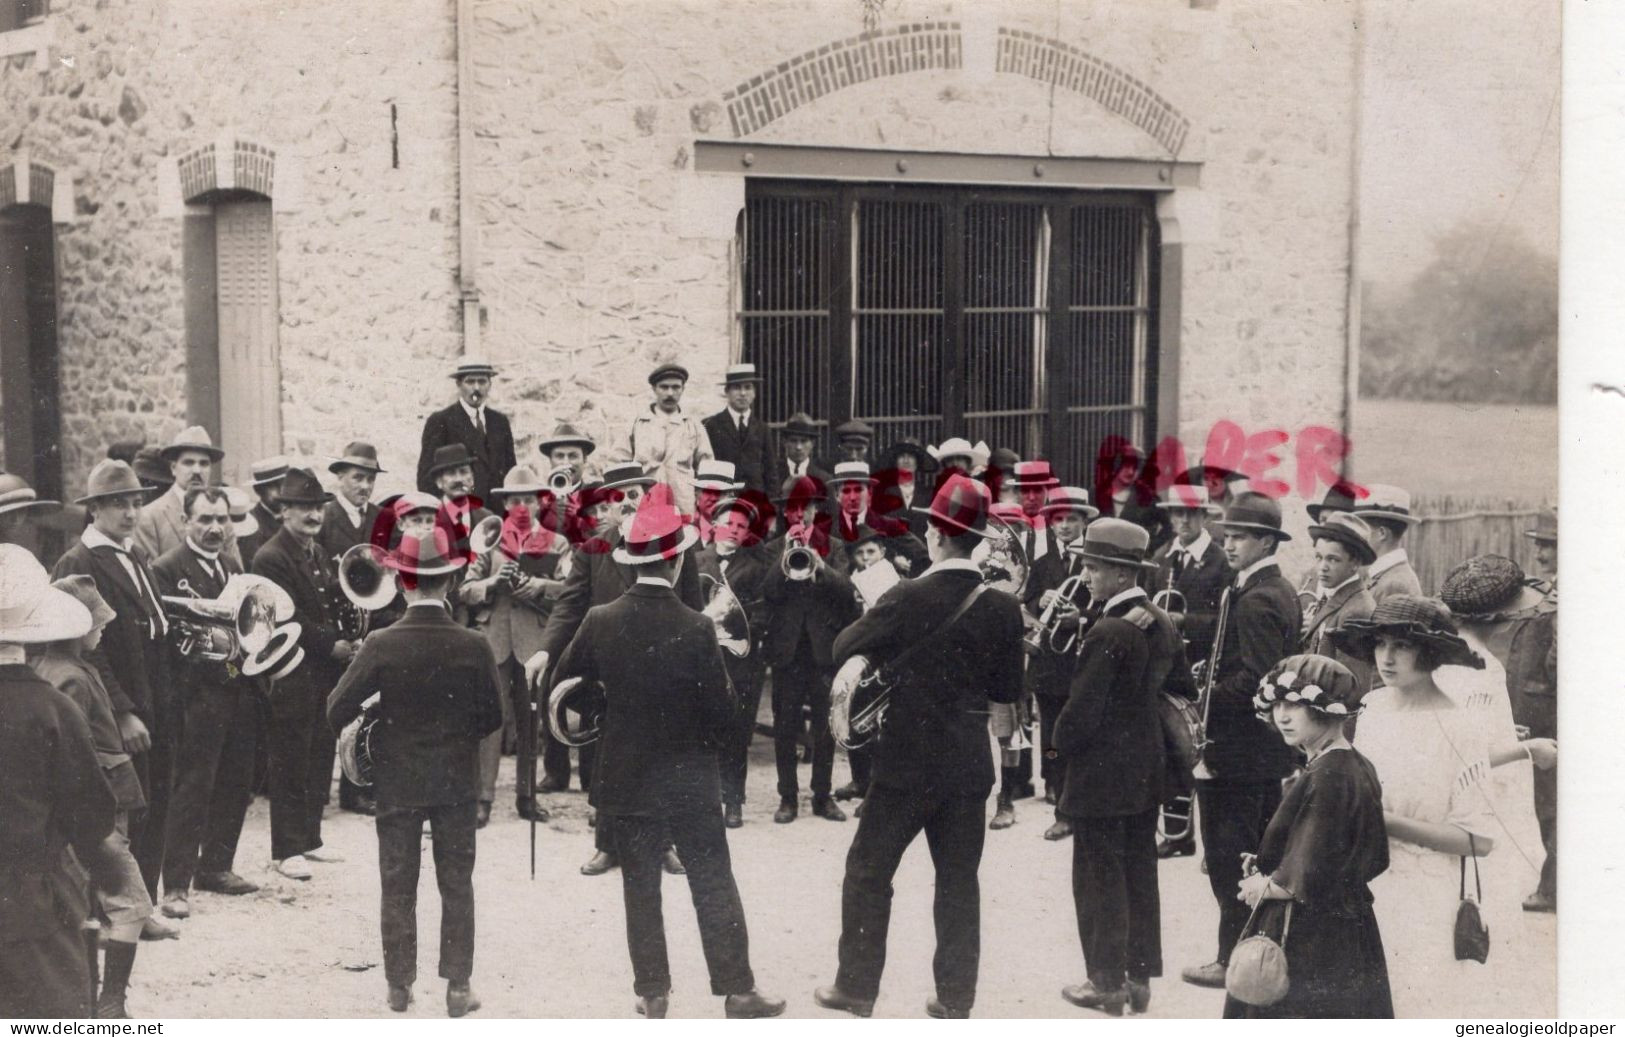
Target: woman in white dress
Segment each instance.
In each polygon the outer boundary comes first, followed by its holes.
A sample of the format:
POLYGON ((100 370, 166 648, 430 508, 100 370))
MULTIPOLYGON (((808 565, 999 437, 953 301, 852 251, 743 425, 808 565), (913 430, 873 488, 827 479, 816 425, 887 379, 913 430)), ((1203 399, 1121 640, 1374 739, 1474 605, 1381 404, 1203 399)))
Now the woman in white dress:
POLYGON ((1528 745, 1502 745, 1497 710, 1457 705, 1435 679, 1440 667, 1484 668, 1484 662, 1460 637, 1447 609, 1438 601, 1399 594, 1380 603, 1368 621, 1348 623, 1332 636, 1343 650, 1372 657, 1383 686, 1368 695, 1357 732, 1357 748, 1375 767, 1383 789, 1384 818, 1390 839, 1390 868, 1371 884, 1379 926, 1387 953, 1396 1017, 1454 1017, 1505 1014, 1528 1016, 1554 1013, 1556 1004, 1531 1004, 1531 986, 1527 981, 1529 941, 1517 937, 1518 913, 1485 907, 1492 945, 1487 963, 1455 960, 1453 935, 1465 859, 1467 894, 1475 893, 1474 858, 1486 892, 1496 888, 1494 858, 1502 830, 1488 785, 1492 766, 1528 759, 1528 745))

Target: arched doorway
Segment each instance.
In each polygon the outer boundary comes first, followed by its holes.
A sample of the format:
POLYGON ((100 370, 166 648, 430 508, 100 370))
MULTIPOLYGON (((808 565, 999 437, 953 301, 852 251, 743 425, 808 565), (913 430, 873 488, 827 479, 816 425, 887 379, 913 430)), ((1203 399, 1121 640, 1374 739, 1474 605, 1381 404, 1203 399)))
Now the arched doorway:
POLYGON ((52 216, 48 205, 28 203, 0 207, 0 441, 5 469, 26 478, 42 498, 62 499, 62 476, 57 329, 57 279, 52 216))

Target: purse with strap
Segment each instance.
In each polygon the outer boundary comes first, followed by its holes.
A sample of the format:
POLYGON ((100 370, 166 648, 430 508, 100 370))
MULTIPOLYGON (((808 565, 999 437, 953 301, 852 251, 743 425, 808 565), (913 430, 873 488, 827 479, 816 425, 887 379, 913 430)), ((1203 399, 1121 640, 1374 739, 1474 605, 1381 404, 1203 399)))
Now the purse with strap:
POLYGON ((1487 925, 1483 921, 1479 905, 1482 901, 1482 890, 1476 852, 1476 844, 1472 834, 1467 832, 1475 879, 1475 896, 1468 899, 1465 889, 1465 877, 1467 857, 1460 858, 1461 873, 1459 894, 1460 900, 1454 926, 1454 949, 1456 961, 1474 960, 1482 964, 1486 962, 1489 951, 1490 939, 1487 925))
POLYGON ((1267 899, 1261 896, 1255 905, 1240 939, 1233 950, 1226 970, 1225 985, 1227 993, 1241 1003, 1258 1007, 1274 1005, 1285 998, 1290 988, 1288 963, 1284 945, 1289 934, 1293 902, 1287 902, 1282 934, 1279 942, 1254 928, 1259 911, 1267 899))

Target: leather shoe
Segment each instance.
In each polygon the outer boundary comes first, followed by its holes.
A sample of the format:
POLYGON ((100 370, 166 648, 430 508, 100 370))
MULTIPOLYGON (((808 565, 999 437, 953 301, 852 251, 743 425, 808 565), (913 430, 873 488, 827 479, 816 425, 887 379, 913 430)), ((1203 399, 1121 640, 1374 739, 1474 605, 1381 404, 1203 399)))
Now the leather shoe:
POLYGON ((1181 840, 1177 841, 1159 840, 1156 849, 1158 859, 1169 859, 1178 857, 1191 856, 1195 855, 1195 845, 1193 840, 1181 840))
POLYGON ((581 874, 587 876, 595 876, 604 874, 618 866, 618 861, 613 855, 605 851, 598 851, 584 864, 579 869, 581 874))
POLYGON ((664 852, 662 862, 663 868, 666 873, 672 875, 685 875, 686 871, 674 849, 669 847, 664 852))
POLYGON ((726 828, 736 829, 742 826, 742 806, 738 804, 727 804, 724 808, 724 820, 726 828))
POLYGON ((1556 913, 1556 899, 1546 894, 1538 891, 1522 901, 1522 909, 1527 912, 1544 913, 1556 913))
POLYGON ((1126 988, 1104 991, 1097 989, 1090 980, 1086 980, 1081 984, 1064 987, 1061 993, 1063 998, 1070 1003, 1079 1007, 1099 1010, 1111 1016, 1121 1016, 1129 999, 1129 993, 1126 988))
POLYGON ((796 819, 798 812, 798 805, 795 799, 784 798, 773 816, 774 823, 783 824, 792 822, 796 819))
POLYGON ((448 986, 446 998, 448 1017, 458 1018, 481 1007, 481 1003, 470 987, 467 981, 459 983, 452 983, 448 986))
POLYGON ((249 894, 257 891, 259 886, 230 871, 222 872, 203 872, 196 875, 193 884, 193 888, 201 891, 233 896, 249 894))
POLYGON ((517 796, 515 803, 517 812, 520 818, 527 821, 533 820, 546 823, 550 818, 550 811, 533 797, 517 796))
POLYGON ((1070 838, 1073 834, 1073 824, 1067 820, 1059 818, 1042 834, 1047 841, 1058 841, 1070 838))
POLYGON ((937 996, 933 995, 926 1001, 926 1012, 929 1017, 936 1019, 967 1019, 971 1016, 969 1009, 953 1007, 944 1004, 937 996))
POLYGON ((1045 803, 1052 806, 1057 805, 1058 801, 1058 790, 1053 786, 1047 786, 1044 797, 1045 803))
POLYGON ((847 994, 834 985, 817 988, 814 993, 815 1002, 822 1007, 829 1009, 848 1012, 856 1017, 869 1018, 873 1013, 874 999, 862 999, 847 994))
POLYGON ((842 822, 847 821, 847 816, 832 799, 825 797, 815 797, 812 806, 812 813, 829 821, 842 822))
POLYGON ((411 988, 407 986, 397 986, 391 985, 388 989, 388 1005, 390 1010, 398 1013, 405 1012, 413 1000, 411 988))
POLYGON ((483 829, 488 823, 491 817, 492 803, 489 801, 482 800, 477 803, 476 824, 476 829, 483 829))
POLYGON ((747 993, 728 995, 725 999, 725 1018, 736 1019, 769 1018, 782 1014, 786 1006, 785 1000, 764 995, 758 990, 753 989, 747 993))
POLYGON ((863 798, 864 789, 858 785, 856 781, 851 781, 833 791, 833 797, 839 801, 843 801, 863 798))
POLYGON ((1198 986, 1213 988, 1223 988, 1225 984, 1226 966, 1219 962, 1215 961, 1203 965, 1186 967, 1181 971, 1181 976, 1184 981, 1198 986))
POLYGON ((162 900, 161 911, 164 916, 176 919, 184 919, 190 917, 190 909, 187 894, 183 891, 166 891, 162 900))
POLYGON ((1138 1014, 1147 1012, 1151 998, 1151 993, 1149 981, 1138 981, 1131 978, 1127 980, 1129 1011, 1138 1014))
POLYGON ((145 921, 140 936, 140 940, 151 941, 166 939, 178 939, 181 934, 179 928, 166 924, 158 916, 149 916, 145 921))
POLYGON ((670 999, 665 995, 650 996, 641 997, 635 1006, 637 1013, 651 1019, 666 1019, 670 999))
POLYGON ((568 785, 567 781, 563 783, 558 782, 552 776, 544 776, 538 783, 535 791, 539 794, 544 794, 562 792, 568 790, 568 785))
POLYGON ((1001 795, 997 802, 995 813, 988 826, 990 830, 1004 830, 1016 824, 1016 817, 1013 805, 1007 797, 1001 795))

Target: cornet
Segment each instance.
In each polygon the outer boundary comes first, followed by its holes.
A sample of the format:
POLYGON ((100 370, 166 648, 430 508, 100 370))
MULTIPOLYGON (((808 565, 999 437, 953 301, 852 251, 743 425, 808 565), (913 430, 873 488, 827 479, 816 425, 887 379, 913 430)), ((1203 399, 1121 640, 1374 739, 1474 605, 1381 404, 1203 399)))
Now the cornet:
POLYGON ((804 581, 810 579, 816 570, 818 560, 816 550, 804 543, 792 543, 787 545, 781 560, 781 565, 784 576, 790 581, 804 581))
POLYGON ((561 465, 553 470, 548 477, 547 484, 550 491, 557 497, 565 497, 575 492, 581 486, 574 465, 561 465))
POLYGON ((1037 624, 1024 638, 1024 645, 1030 653, 1037 654, 1047 647, 1052 652, 1065 655, 1075 647, 1079 633, 1078 626, 1066 631, 1063 638, 1057 639, 1063 630, 1062 622, 1066 615, 1065 608, 1076 605, 1076 597, 1084 587, 1084 579, 1080 574, 1066 578, 1054 591, 1054 595, 1039 617, 1037 624))
POLYGON ((1155 594, 1152 599, 1152 604, 1166 612, 1184 614, 1187 610, 1187 603, 1185 595, 1174 587, 1175 571, 1177 564, 1169 566, 1166 586, 1155 594))

